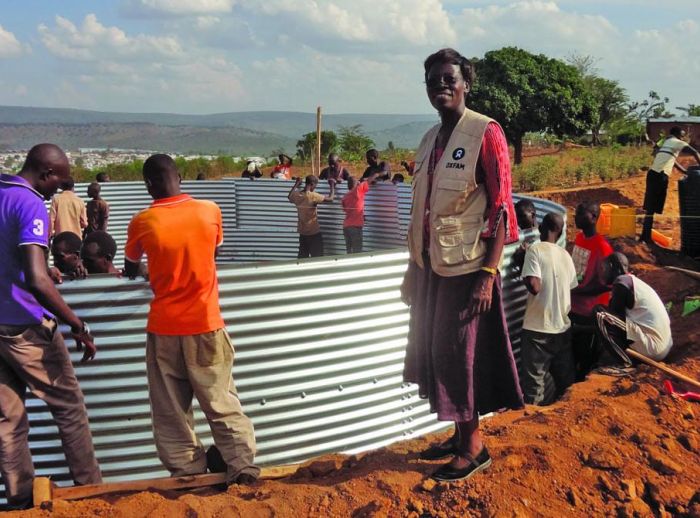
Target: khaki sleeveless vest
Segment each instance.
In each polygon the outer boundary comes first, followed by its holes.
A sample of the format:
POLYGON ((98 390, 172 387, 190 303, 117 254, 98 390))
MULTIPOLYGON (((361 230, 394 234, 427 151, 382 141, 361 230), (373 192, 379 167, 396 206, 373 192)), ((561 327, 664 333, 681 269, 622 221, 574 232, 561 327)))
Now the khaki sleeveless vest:
MULTIPOLYGON (((430 241, 428 248, 433 272, 446 277, 466 274, 479 270, 486 254, 486 244, 480 237, 486 215, 488 202, 485 186, 476 184, 476 168, 484 133, 491 119, 466 108, 464 114, 454 129, 441 158, 434 170, 431 196, 429 201, 430 241)), ((411 260, 423 269, 423 222, 428 185, 428 169, 430 157, 440 125, 440 123, 429 130, 422 140, 417 152, 412 187, 413 191, 411 216, 408 231, 408 246, 411 260)))

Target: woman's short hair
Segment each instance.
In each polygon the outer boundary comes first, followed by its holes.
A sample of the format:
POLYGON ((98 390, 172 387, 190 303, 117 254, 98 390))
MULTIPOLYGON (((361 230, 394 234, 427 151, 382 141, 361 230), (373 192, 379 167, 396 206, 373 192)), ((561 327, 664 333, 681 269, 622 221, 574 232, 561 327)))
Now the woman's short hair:
POLYGON ((442 64, 446 63, 456 65, 458 66, 463 77, 471 89, 472 86, 476 78, 475 68, 471 61, 452 48, 444 48, 428 56, 424 63, 425 78, 427 79, 428 74, 431 68, 436 64, 442 64))

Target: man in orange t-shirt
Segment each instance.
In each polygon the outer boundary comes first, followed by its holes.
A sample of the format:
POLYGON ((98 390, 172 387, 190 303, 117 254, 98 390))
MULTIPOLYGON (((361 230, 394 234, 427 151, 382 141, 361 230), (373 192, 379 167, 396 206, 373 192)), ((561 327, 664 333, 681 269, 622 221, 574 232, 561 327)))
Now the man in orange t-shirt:
POLYGON ((242 410, 232 378, 232 370, 234 351, 220 312, 215 259, 217 248, 223 241, 222 216, 219 207, 213 202, 194 199, 180 190, 181 179, 174 162, 168 155, 152 155, 143 165, 143 174, 147 189, 155 201, 150 207, 136 214, 129 225, 125 254, 125 273, 132 278, 136 276, 142 255, 147 254, 150 282, 154 295, 148 316, 146 353, 147 371, 155 441, 160 459, 174 477, 204 473, 207 469, 206 454, 193 429, 192 396, 196 396, 209 423, 215 443, 227 465, 227 483, 250 484, 256 480, 261 470, 254 465, 255 441, 252 423, 242 410))

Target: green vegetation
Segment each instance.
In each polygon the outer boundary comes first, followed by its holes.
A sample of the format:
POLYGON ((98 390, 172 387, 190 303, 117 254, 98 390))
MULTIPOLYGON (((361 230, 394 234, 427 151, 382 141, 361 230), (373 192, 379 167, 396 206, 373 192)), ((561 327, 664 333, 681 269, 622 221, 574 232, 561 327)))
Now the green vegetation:
POLYGON ((355 125, 353 126, 341 126, 338 131, 339 137, 340 151, 344 160, 360 161, 365 159, 365 152, 375 146, 374 141, 362 131, 362 125, 355 125))
MULTIPOLYGON (((316 132, 311 132, 303 135, 301 139, 296 142, 297 155, 301 160, 303 162, 308 162, 315 153, 316 145, 316 132)), ((322 161, 330 153, 336 150, 338 142, 338 138, 334 131, 324 131, 321 132, 321 155, 322 161)))
POLYGON ((524 163, 513 166, 513 184, 514 190, 522 192, 526 191, 541 190, 547 188, 565 188, 574 186, 582 182, 588 182, 609 181, 634 175, 649 165, 651 157, 649 148, 645 147, 613 145, 606 147, 598 147, 586 149, 571 149, 554 154, 528 158, 524 163))
POLYGON ((579 71, 573 66, 541 54, 536 55, 515 47, 507 47, 499 50, 487 52, 483 59, 476 59, 477 78, 470 95, 470 107, 495 119, 501 124, 509 141, 515 148, 515 164, 522 163, 523 137, 528 132, 547 131, 559 137, 580 135, 590 128, 595 107, 592 93, 587 88, 579 71))
POLYGON ((686 107, 677 107, 675 108, 683 112, 687 116, 700 116, 700 105, 692 104, 690 104, 686 107))
MULTIPOLYGON (((229 156, 220 156, 212 160, 204 158, 187 159, 180 157, 174 159, 183 179, 188 180, 194 180, 201 172, 208 178, 219 178, 225 176, 239 176, 246 163, 241 161, 237 163, 229 156)), ((108 174, 113 181, 139 181, 143 179, 142 173, 143 161, 138 159, 133 161, 117 164, 111 164, 91 170, 76 164, 71 168, 71 175, 79 182, 88 182, 93 181, 97 173, 104 172, 108 174)))
MULTIPOLYGON (((340 154, 343 161, 364 161, 365 154, 367 150, 375 146, 375 142, 366 134, 362 131, 362 124, 350 126, 340 126, 337 133, 333 131, 321 131, 321 156, 322 162, 325 162, 327 155, 334 152, 340 154)), ((309 163, 315 152, 316 146, 316 132, 311 132, 303 135, 296 145, 297 151, 297 155, 302 163, 309 163)))

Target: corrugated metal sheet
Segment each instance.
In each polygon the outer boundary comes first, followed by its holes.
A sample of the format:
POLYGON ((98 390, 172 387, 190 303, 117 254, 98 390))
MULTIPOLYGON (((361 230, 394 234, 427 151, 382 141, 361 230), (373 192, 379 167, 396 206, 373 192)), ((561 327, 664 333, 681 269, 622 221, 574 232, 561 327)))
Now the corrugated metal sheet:
MULTIPOLYGON (((111 182, 101 184, 101 195, 108 203, 110 207, 110 214, 108 224, 108 231, 114 238, 117 243, 117 255, 114 262, 118 265, 123 265, 123 253, 128 223, 135 214, 149 206, 153 201, 147 191, 143 182, 111 182)), ((222 262, 233 260, 230 245, 233 239, 225 239, 231 236, 233 231, 237 226, 236 201, 236 182, 228 183, 208 181, 182 181, 182 190, 197 198, 215 201, 221 207, 224 223, 224 232, 225 240, 220 256, 222 262)), ((75 193, 87 203, 90 199, 87 195, 87 186, 90 184, 83 183, 75 185, 75 193)), ((51 206, 48 201, 47 207, 51 206)))
MULTIPOLYGON (((298 261, 280 261, 218 265, 222 311, 236 348, 234 376, 245 411, 254 421, 261 465, 291 463, 329 452, 349 452, 363 450, 444 428, 446 423, 437 422, 424 401, 418 399, 415 388, 401 382, 409 312, 399 299, 399 288, 407 262, 406 250, 395 249, 298 261)), ((66 282, 59 287, 68 303, 91 324, 99 349, 97 360, 86 365, 76 363, 76 371, 85 394, 98 457, 106 480, 145 478, 166 474, 158 461, 152 439, 144 359, 145 323, 151 293, 146 283, 97 275, 84 281, 66 282)), ((276 252, 280 258, 296 253, 295 214, 285 199, 290 183, 263 186, 263 182, 187 182, 185 190, 214 200, 221 196, 228 205, 225 212, 237 225, 226 222, 233 258, 240 259, 242 250, 253 250, 260 245, 267 260, 276 252), (230 201, 232 192, 240 197, 237 204, 230 201), (273 220, 280 226, 263 224, 273 220)), ((30 442, 38 474, 65 481, 70 479, 54 423, 42 402, 31 396, 27 402, 31 425, 30 442)), ((379 186, 375 191, 377 212, 368 212, 369 226, 379 221, 373 243, 395 243, 404 232, 411 186, 379 186), (383 204, 399 213, 378 207, 383 204), (380 235, 393 229, 393 236, 380 235)), ((517 244, 506 247, 504 280, 509 328, 517 345, 526 293, 510 267, 510 257, 517 244)), ((121 237, 129 215, 149 202, 143 195, 129 207, 128 202, 137 187, 115 184, 106 186, 104 194, 121 212, 111 220, 111 230, 121 237)), ((339 224, 337 207, 323 205, 321 218, 326 232, 330 224, 339 224)), ((212 442, 202 413, 196 412, 197 431, 205 444, 212 442)), ((565 211, 557 204, 536 200, 538 211, 565 211)))

